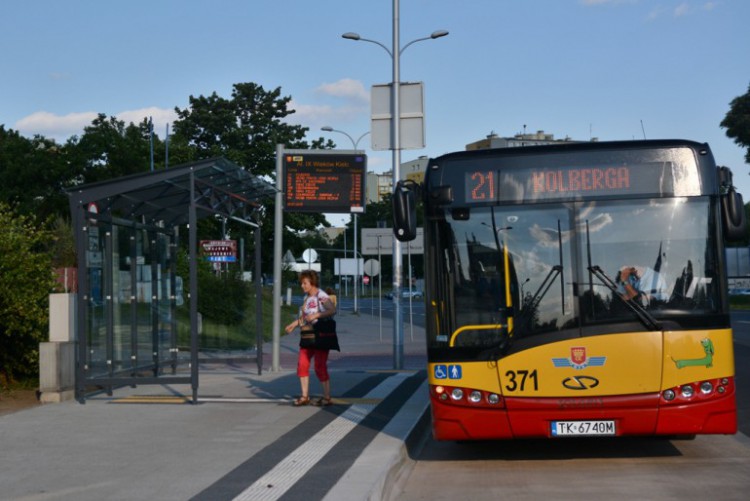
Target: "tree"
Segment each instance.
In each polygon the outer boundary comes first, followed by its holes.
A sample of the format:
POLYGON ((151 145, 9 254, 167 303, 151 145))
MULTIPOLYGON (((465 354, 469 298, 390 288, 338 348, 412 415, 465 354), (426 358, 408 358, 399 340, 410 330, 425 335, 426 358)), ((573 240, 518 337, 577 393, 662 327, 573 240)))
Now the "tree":
POLYGON ((0 199, 10 204, 20 214, 34 214, 43 219, 49 215, 68 213, 68 202, 63 189, 75 176, 69 165, 65 148, 48 139, 39 136, 29 139, 21 136, 18 132, 6 129, 0 124, 0 199))
POLYGON ((720 124, 721 127, 726 129, 726 136, 734 139, 735 143, 748 149, 745 156, 745 162, 750 164, 750 85, 747 92, 743 95, 734 98, 730 104, 730 110, 720 124))
POLYGON ((283 144, 289 149, 332 148, 335 143, 319 138, 309 145, 305 139, 308 128, 287 123, 284 119, 295 112, 287 108, 292 97, 282 96, 280 87, 268 92, 256 83, 238 83, 233 86, 231 99, 222 98, 214 92, 209 96, 189 97, 189 108, 183 109, 175 108, 178 118, 174 123, 174 134, 172 143, 183 155, 190 150, 183 147, 187 145, 191 147, 190 158, 182 158, 181 162, 223 156, 247 169, 255 175, 275 177, 275 162, 276 144, 283 144))
MULTIPOLYGON (((285 119, 295 111, 288 108, 291 97, 282 95, 279 87, 269 92, 256 83, 238 83, 233 85, 232 97, 227 99, 214 93, 208 96, 189 97, 189 107, 185 109, 175 108, 178 118, 174 123, 174 134, 170 141, 170 157, 176 164, 219 156, 223 156, 241 166, 254 175, 275 179, 276 163, 276 144, 284 144, 287 149, 332 148, 336 145, 332 141, 319 138, 309 143, 304 139, 309 128, 288 123, 285 119)), ((322 214, 304 213, 286 213, 285 217, 284 240, 286 245, 296 246, 301 244, 298 232, 330 225, 322 214)), ((260 211, 262 249, 272 249, 274 236, 273 224, 274 200, 264 200, 264 210, 260 211)), ((248 242, 254 241, 247 227, 236 227, 232 236, 243 237, 248 242)), ((267 252, 263 254, 263 269, 271 270, 271 253, 267 252)), ((219 234, 218 223, 214 223, 213 235, 219 234)))
POLYGON ((4 256, 0 262, 0 387, 6 385, 19 377, 28 377, 38 373, 38 344, 45 339, 48 331, 48 295, 55 283, 52 271, 52 258, 47 250, 50 245, 51 237, 34 216, 16 216, 6 204, 0 202, 0 255, 4 256))
MULTIPOLYGON (((90 126, 85 127, 83 135, 79 138, 75 136, 68 140, 66 145, 75 172, 79 173, 78 183, 88 183, 112 179, 118 177, 150 170, 150 126, 146 117, 137 125, 131 123, 126 126, 124 122, 100 113, 90 126)), ((154 135, 154 151, 163 151, 164 144, 154 135)), ((160 158, 159 167, 164 166, 160 158)))

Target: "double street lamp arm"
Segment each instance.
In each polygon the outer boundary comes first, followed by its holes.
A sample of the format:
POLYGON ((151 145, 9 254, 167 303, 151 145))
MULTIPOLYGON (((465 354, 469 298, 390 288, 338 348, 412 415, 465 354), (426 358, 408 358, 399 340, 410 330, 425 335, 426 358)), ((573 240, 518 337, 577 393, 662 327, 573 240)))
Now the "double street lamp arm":
POLYGON ((369 130, 364 133, 355 141, 352 136, 344 131, 335 129, 330 126, 324 126, 320 128, 322 131, 331 132, 335 132, 343 134, 348 137, 352 143, 354 151, 358 149, 358 145, 361 139, 365 136, 371 132, 369 130))
MULTIPOLYGON (((363 38, 357 33, 351 32, 347 32, 342 35, 342 38, 358 41, 364 41, 376 44, 383 48, 388 53, 391 58, 393 58, 393 52, 381 42, 375 40, 363 38)), ((446 30, 436 30, 429 36, 416 39, 411 41, 402 47, 399 51, 399 56, 411 45, 420 41, 421 41, 443 37, 450 33, 446 30)))

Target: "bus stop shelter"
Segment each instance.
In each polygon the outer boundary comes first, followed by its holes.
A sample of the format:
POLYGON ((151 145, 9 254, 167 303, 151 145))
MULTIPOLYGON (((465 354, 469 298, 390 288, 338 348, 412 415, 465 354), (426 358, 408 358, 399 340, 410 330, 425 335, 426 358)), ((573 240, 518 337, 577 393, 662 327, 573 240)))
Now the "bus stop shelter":
POLYGON ((277 191, 272 185, 224 158, 212 158, 168 168, 80 186, 68 190, 76 245, 78 273, 75 382, 77 399, 83 403, 87 386, 105 387, 110 394, 113 387, 143 384, 191 384, 193 401, 197 401, 198 380, 200 316, 198 310, 198 221, 203 218, 216 217, 253 227, 255 238, 255 346, 258 371, 262 366, 261 286, 259 208, 277 191), (185 281, 177 273, 178 247, 187 233, 189 271, 185 281))

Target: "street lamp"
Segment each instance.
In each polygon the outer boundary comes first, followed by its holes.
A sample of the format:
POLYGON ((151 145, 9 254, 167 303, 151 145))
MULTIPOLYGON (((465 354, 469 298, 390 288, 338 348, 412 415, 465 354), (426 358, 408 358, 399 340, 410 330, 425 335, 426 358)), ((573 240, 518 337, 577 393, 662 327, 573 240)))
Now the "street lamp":
POLYGON ((365 136, 371 132, 369 131, 365 132, 355 141, 352 136, 344 131, 335 129, 330 126, 325 126, 321 127, 321 131, 331 132, 335 132, 340 133, 348 137, 352 143, 354 151, 358 149, 358 145, 361 139, 365 136))
MULTIPOLYGON (((342 38, 358 41, 365 41, 374 43, 380 46, 393 58, 393 53, 390 49, 380 42, 374 40, 362 38, 358 33, 350 32, 342 34, 342 38)), ((403 53, 406 48, 415 43, 421 41, 443 37, 450 33, 446 30, 436 30, 429 36, 416 39, 408 43, 399 50, 399 55, 403 53)))
MULTIPOLYGON (((393 0, 393 29, 391 50, 382 43, 375 40, 363 38, 357 33, 351 32, 344 33, 341 37, 349 40, 370 42, 380 46, 388 53, 392 60, 391 107, 391 145, 393 160, 392 182, 394 191, 400 178, 400 56, 408 46, 421 41, 439 38, 449 35, 448 31, 444 30, 435 31, 429 36, 413 40, 401 47, 400 43, 399 10, 399 0, 393 0)), ((402 257, 401 242, 394 237, 393 244, 394 343, 394 369, 403 369, 403 321, 400 301, 402 273, 402 257)))
MULTIPOLYGON (((353 213, 354 233, 354 256, 356 263, 356 275, 354 287, 354 301, 353 310, 355 314, 358 312, 357 289, 356 279, 359 279, 359 259, 357 258, 358 246, 358 232, 357 223, 358 219, 356 213, 353 213)), ((352 143, 354 150, 357 150, 359 141, 366 135, 370 133, 370 130, 364 133, 355 141, 352 136, 344 131, 335 129, 330 126, 323 126, 320 130, 328 132, 336 132, 347 136, 352 143)))

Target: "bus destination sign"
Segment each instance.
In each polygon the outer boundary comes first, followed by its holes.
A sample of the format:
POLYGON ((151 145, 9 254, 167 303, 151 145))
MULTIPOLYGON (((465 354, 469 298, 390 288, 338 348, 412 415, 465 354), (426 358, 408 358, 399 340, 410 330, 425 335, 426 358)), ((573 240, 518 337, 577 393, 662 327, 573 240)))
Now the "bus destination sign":
POLYGON ((672 165, 668 163, 634 165, 545 168, 540 169, 528 168, 499 170, 495 169, 468 169, 465 173, 465 203, 477 203, 507 201, 525 201, 611 195, 668 195, 674 192, 672 165))
POLYGON ((322 151, 298 152, 284 154, 283 162, 285 186, 284 190, 285 210, 292 212, 353 213, 363 213, 365 205, 366 154, 338 153, 331 151, 322 151))

